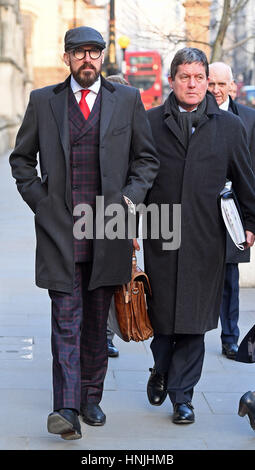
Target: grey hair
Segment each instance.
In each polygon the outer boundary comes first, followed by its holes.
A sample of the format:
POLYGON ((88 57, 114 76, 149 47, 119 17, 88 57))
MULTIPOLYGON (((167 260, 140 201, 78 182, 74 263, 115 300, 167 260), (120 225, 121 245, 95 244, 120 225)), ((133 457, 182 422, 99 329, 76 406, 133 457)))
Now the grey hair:
POLYGON ((205 54, 202 50, 196 48, 192 48, 186 47, 181 49, 175 54, 170 67, 170 75, 173 81, 175 78, 176 74, 178 70, 178 66, 182 64, 186 64, 186 63, 190 64, 195 62, 200 63, 204 66, 207 78, 208 78, 209 74, 209 68, 207 58, 205 54))
POLYGON ((219 62, 214 62, 209 65, 209 70, 210 68, 210 67, 215 65, 218 66, 224 66, 227 70, 229 74, 230 81, 234 81, 233 75, 231 67, 227 64, 223 62, 221 62, 217 61, 219 62))
POLYGON ((129 85, 128 81, 124 79, 124 78, 119 75, 110 75, 105 77, 108 81, 113 82, 119 83, 125 85, 129 85))

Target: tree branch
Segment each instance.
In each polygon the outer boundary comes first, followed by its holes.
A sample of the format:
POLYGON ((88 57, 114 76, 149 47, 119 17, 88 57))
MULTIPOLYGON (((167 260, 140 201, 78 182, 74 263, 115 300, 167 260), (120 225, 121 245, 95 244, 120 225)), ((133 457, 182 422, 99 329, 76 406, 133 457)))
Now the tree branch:
POLYGON ((236 5, 232 5, 234 6, 230 8, 230 14, 232 20, 237 14, 240 11, 248 4, 249 0, 238 0, 236 3, 236 5))
POLYGON ((233 45, 227 48, 223 49, 223 53, 226 53, 241 46, 242 46, 248 42, 249 40, 254 39, 255 39, 255 35, 252 35, 248 37, 237 42, 233 45))

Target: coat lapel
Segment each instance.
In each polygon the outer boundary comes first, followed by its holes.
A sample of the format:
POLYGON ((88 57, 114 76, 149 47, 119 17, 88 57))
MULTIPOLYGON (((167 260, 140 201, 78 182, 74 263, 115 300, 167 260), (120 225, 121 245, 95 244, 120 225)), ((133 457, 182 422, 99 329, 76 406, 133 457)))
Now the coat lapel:
POLYGON ((66 160, 69 160, 70 149, 69 136, 68 108, 68 92, 69 88, 67 86, 62 89, 53 95, 50 102, 52 109, 58 128, 66 160))
POLYGON ((109 126, 114 110, 116 103, 116 97, 115 95, 108 87, 104 86, 104 81, 102 84, 102 96, 101 107, 100 128, 100 141, 102 142, 109 126))
POLYGON ((233 112, 231 113, 238 115, 239 117, 239 112, 235 102, 232 99, 230 95, 229 98, 229 106, 228 111, 233 112))
POLYGON ((68 96, 69 92, 70 76, 64 83, 57 86, 54 90, 54 94, 50 100, 50 104, 56 121, 64 153, 66 165, 66 201, 71 211, 71 196, 70 173, 70 143, 69 132, 68 109, 68 96))
POLYGON ((174 134, 184 148, 185 150, 185 146, 184 137, 182 133, 180 128, 176 122, 172 114, 171 114, 165 117, 165 123, 173 134, 174 134))

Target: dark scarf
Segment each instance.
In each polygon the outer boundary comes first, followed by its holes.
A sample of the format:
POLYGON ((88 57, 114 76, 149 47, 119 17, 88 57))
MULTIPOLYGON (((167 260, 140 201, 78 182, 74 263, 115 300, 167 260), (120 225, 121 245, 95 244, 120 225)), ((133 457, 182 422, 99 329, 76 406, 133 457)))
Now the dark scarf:
POLYGON ((185 146, 186 150, 188 147, 190 138, 192 134, 192 128, 197 126, 202 116, 205 112, 207 102, 206 101, 206 96, 203 100, 198 106, 196 110, 191 112, 182 112, 179 110, 179 106, 175 96, 173 92, 169 96, 169 102, 171 111, 175 119, 183 134, 185 146))

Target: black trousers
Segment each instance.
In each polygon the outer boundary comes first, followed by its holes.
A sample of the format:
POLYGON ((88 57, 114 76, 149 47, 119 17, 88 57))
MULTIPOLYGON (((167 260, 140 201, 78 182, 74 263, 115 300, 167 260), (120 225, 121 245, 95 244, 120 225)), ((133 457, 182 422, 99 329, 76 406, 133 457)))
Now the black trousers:
POLYGON ((173 404, 179 403, 192 402, 194 388, 201 376, 203 364, 205 348, 204 343, 204 335, 188 335, 183 334, 173 335, 159 335, 155 334, 150 346, 153 354, 156 371, 162 374, 168 374, 167 388, 170 399, 173 404))
POLYGON ((239 271, 238 264, 234 263, 227 263, 225 273, 224 288, 222 301, 220 311, 220 317, 222 329, 221 335, 221 339, 222 343, 238 343, 239 335, 240 334, 238 326, 239 314, 239 271))

